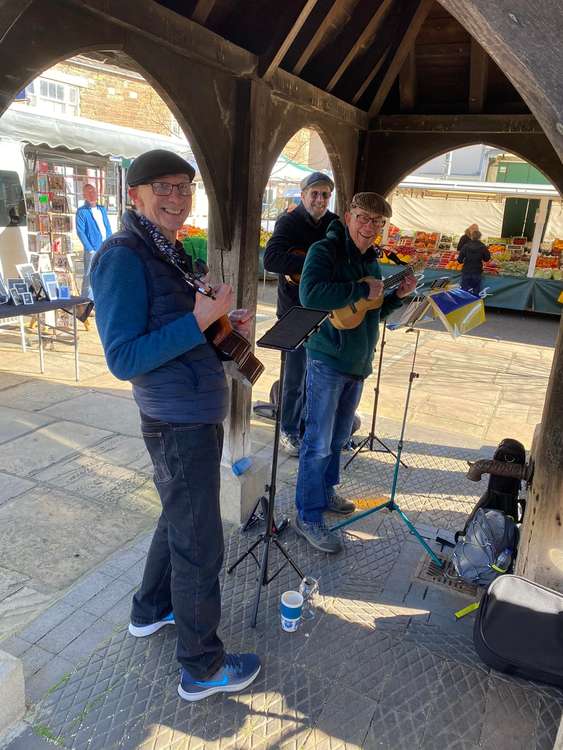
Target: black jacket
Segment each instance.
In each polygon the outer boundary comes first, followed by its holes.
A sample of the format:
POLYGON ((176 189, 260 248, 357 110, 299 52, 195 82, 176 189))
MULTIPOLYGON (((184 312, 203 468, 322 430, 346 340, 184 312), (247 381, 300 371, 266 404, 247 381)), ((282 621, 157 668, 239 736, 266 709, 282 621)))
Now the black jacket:
POLYGON ((276 222, 272 236, 267 244, 264 259, 264 268, 268 271, 279 274, 278 289, 277 316, 281 317, 287 310, 294 306, 300 306, 299 295, 299 286, 286 282, 285 275, 301 273, 305 260, 305 256, 293 255, 289 250, 296 249, 308 250, 313 243, 324 238, 329 224, 338 216, 328 210, 318 223, 314 221, 301 203, 290 212, 285 212, 280 215, 276 222))
POLYGON ((456 249, 458 253, 460 253, 464 245, 469 241, 470 241, 470 237, 466 234, 464 232, 459 239, 456 249))
POLYGON ((468 239, 464 244, 458 256, 458 263, 463 263, 462 275, 478 275, 482 273, 483 267, 483 261, 489 261, 491 257, 490 253, 486 245, 480 241, 468 239))

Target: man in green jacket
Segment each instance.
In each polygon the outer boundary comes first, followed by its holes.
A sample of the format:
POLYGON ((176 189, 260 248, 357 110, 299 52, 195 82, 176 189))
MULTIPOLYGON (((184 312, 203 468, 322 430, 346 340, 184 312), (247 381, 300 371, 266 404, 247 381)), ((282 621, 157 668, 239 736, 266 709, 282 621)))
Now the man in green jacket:
MULTIPOLYGON (((361 323, 351 330, 337 330, 328 319, 307 343, 307 368, 306 401, 315 407, 307 409, 305 433, 300 456, 296 495, 297 514, 296 531, 318 550, 329 553, 340 552, 341 544, 337 536, 326 527, 323 521, 323 513, 327 511, 347 515, 354 512, 355 505, 336 494, 335 487, 339 482, 340 452, 349 438, 356 408, 360 400, 364 379, 372 372, 372 361, 378 337, 380 320, 402 305, 402 299, 410 294, 416 286, 415 277, 409 274, 395 291, 385 296, 381 307, 368 311, 361 323)), ((378 193, 364 192, 355 195, 345 216, 345 225, 335 219, 328 227, 326 237, 312 245, 307 254, 299 288, 301 304, 305 307, 329 310, 336 310, 363 299, 374 300, 383 296, 383 282, 373 243, 391 215, 391 206, 378 193)))

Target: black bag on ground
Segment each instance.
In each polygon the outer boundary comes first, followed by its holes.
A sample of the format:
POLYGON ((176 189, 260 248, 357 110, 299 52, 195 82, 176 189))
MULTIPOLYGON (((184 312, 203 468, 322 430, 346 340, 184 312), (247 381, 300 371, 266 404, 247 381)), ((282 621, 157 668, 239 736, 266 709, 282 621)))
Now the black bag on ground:
POLYGON ((563 595, 519 576, 503 574, 491 583, 481 601, 474 625, 473 639, 476 650, 484 662, 496 670, 521 677, 563 687, 563 595))
MULTIPOLYGON (((469 525, 480 508, 487 510, 498 510, 513 519, 515 523, 521 522, 524 514, 525 502, 519 496, 522 480, 511 477, 506 477, 490 474, 487 489, 481 497, 470 515, 463 530, 456 533, 456 538, 466 534, 469 525)), ((526 463, 526 452, 524 446, 519 441, 509 438, 505 438, 498 445, 493 456, 493 460, 503 463, 518 464, 524 467, 526 463)))

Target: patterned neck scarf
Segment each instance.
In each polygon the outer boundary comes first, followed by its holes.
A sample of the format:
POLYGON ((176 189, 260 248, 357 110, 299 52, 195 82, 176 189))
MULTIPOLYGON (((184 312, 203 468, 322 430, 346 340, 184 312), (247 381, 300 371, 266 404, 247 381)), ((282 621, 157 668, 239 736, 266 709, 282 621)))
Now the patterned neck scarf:
POLYGON ((192 268, 187 255, 177 245, 170 242, 161 232, 156 225, 141 214, 137 214, 137 218, 139 225, 156 249, 159 256, 169 263, 180 268, 185 273, 192 273, 192 268))

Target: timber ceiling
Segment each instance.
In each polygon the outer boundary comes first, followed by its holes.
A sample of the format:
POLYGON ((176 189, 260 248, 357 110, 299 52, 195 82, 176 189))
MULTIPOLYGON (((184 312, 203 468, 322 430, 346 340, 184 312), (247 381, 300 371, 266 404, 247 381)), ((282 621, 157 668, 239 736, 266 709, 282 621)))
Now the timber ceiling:
POLYGON ((267 78, 279 67, 372 115, 405 113, 436 114, 492 113, 497 114, 528 114, 529 110, 518 93, 503 73, 460 24, 439 3, 431 0, 244 0, 159 0, 159 4, 206 27, 213 32, 259 57, 259 74, 267 78))

